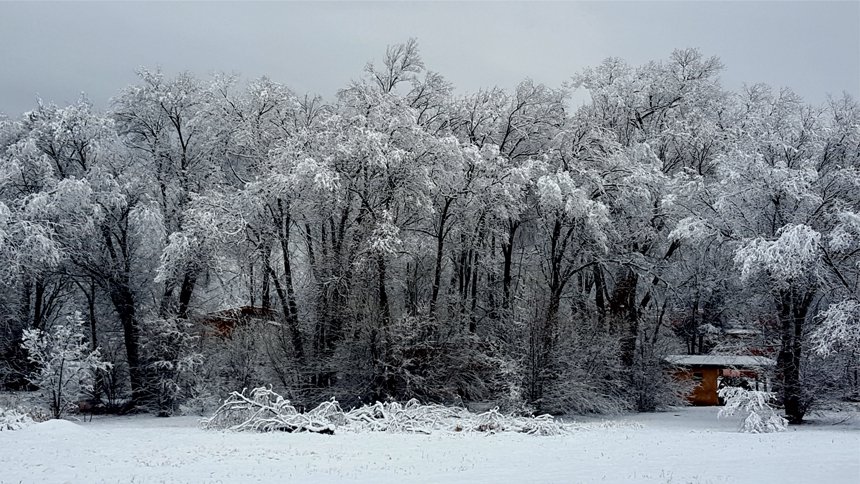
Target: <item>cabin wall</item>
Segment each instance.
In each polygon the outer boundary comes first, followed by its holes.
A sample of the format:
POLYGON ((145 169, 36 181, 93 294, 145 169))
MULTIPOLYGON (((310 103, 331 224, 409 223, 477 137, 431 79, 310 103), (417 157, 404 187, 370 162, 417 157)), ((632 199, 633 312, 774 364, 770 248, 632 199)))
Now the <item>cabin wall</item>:
POLYGON ((719 405, 719 400, 717 392, 717 379, 720 373, 720 369, 716 367, 693 367, 687 370, 683 370, 676 373, 676 378, 683 380, 693 381, 697 383, 696 387, 692 391, 688 398, 692 405, 701 406, 712 406, 719 405))

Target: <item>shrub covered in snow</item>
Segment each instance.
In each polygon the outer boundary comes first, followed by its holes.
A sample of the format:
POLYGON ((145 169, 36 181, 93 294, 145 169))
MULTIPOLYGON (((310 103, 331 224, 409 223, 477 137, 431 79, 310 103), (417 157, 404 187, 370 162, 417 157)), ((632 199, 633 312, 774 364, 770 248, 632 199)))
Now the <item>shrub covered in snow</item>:
MULTIPOLYGON (((416 317, 404 317, 393 322, 380 333, 374 342, 373 330, 369 331, 368 352, 378 354, 368 374, 368 380, 372 382, 369 392, 362 392, 367 400, 383 400, 391 398, 401 400, 415 399, 439 402, 502 400, 509 390, 511 368, 513 361, 505 356, 500 340, 487 336, 479 336, 465 330, 469 323, 461 322, 447 326, 432 318, 416 317), (378 351, 370 349, 377 346, 378 351)), ((362 354, 352 355, 362 360, 362 354)))
POLYGON ((99 349, 92 350, 83 333, 83 321, 80 313, 76 312, 73 316, 67 317, 67 323, 55 325, 49 332, 35 329, 25 331, 21 345, 28 353, 28 357, 36 370, 27 378, 37 386, 47 399, 54 418, 60 418, 73 404, 82 395, 92 390, 96 371, 107 369, 111 365, 103 361, 99 349))
POLYGON ((183 319, 173 318, 144 321, 142 328, 142 345, 144 360, 143 366, 146 385, 146 396, 154 410, 161 416, 171 415, 178 407, 179 402, 190 396, 194 373, 202 363, 202 356, 196 350, 197 337, 190 332, 190 323, 183 319))
POLYGON ((732 416, 738 413, 746 413, 747 415, 740 428, 741 432, 758 433, 776 432, 786 430, 788 421, 776 413, 769 403, 774 397, 768 392, 748 390, 738 387, 725 387, 719 390, 719 396, 725 400, 725 407, 719 411, 719 417, 732 416))
POLYGON ((540 376, 544 381, 544 390, 540 405, 541 410, 554 414, 616 414, 628 410, 632 407, 625 392, 633 386, 624 384, 624 380, 618 376, 625 373, 620 360, 618 338, 600 335, 600 330, 594 326, 582 324, 583 327, 574 327, 561 331, 547 368, 543 370, 540 376))
POLYGON ((671 371, 666 371, 665 357, 670 351, 666 341, 661 341, 656 343, 640 337, 639 348, 634 357, 633 365, 628 369, 628 380, 631 402, 635 411, 650 412, 674 406, 688 405, 687 397, 696 385, 691 381, 675 378, 671 371))
POLYGON ((7 431, 18 430, 33 424, 35 422, 28 414, 17 411, 18 410, 0 408, 0 431, 7 431))
POLYGON ((533 417, 521 417, 500 413, 497 408, 477 414, 463 408, 421 403, 413 399, 405 403, 393 402, 379 402, 346 411, 334 400, 325 402, 306 412, 301 412, 287 400, 269 388, 262 387, 246 392, 233 392, 211 418, 204 419, 201 423, 204 428, 240 431, 244 430, 333 433, 336 429, 357 432, 430 433, 438 431, 455 432, 516 432, 537 435, 557 435, 570 432, 571 426, 548 415, 533 417))

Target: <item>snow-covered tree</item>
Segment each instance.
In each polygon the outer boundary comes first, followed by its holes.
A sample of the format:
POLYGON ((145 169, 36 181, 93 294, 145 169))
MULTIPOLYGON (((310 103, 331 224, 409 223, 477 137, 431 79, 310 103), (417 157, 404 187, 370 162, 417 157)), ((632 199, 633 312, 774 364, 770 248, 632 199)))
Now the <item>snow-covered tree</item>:
POLYGON ((92 350, 83 333, 83 320, 81 314, 76 312, 73 316, 68 316, 66 324, 57 324, 48 331, 37 329, 25 330, 22 345, 27 352, 29 360, 35 365, 35 370, 28 378, 46 397, 53 418, 60 418, 73 407, 76 401, 92 390, 97 370, 107 369, 110 365, 102 360, 99 349, 92 350))
POLYGON ((779 415, 770 405, 774 395, 768 392, 749 390, 738 387, 727 386, 719 391, 719 396, 725 400, 725 406, 719 411, 719 417, 733 416, 739 413, 747 415, 739 428, 742 432, 757 433, 777 432, 786 430, 788 421, 779 415))

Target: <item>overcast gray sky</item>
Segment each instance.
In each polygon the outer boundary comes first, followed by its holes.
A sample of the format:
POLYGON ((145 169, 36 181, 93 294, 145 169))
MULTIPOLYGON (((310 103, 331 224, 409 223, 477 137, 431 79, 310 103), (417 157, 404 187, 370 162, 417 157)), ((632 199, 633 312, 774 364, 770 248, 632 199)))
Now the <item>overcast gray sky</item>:
POLYGON ((827 93, 848 92, 860 98, 860 1, 842 2, 657 2, 385 3, 162 3, 33 3, 0 2, 0 111, 14 116, 33 107, 36 97, 59 103, 72 102, 84 91, 100 108, 123 87, 136 81, 134 71, 140 66, 160 66, 170 74, 186 69, 203 77, 216 71, 239 72, 246 80, 265 74, 297 91, 331 96, 350 80, 359 77, 366 61, 379 59, 386 45, 417 37, 427 67, 443 74, 462 92, 494 85, 510 88, 527 76, 556 87, 582 68, 599 63, 604 57, 619 56, 634 64, 667 57, 673 48, 696 46, 706 54, 720 56, 727 67, 722 76, 725 85, 736 89, 744 82, 764 82, 792 88, 811 102, 823 101, 827 93))

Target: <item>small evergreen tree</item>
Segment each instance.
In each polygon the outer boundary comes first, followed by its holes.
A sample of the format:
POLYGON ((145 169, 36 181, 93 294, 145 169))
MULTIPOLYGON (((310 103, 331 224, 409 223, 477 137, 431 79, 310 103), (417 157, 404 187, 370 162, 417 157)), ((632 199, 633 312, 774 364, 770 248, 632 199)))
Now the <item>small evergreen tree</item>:
POLYGON ((146 397, 160 416, 168 416, 174 412, 183 398, 188 396, 193 385, 193 373, 202 363, 202 356, 196 349, 197 337, 189 332, 190 324, 187 320, 176 318, 145 321, 143 325, 142 346, 144 353, 143 366, 145 378, 146 397))

